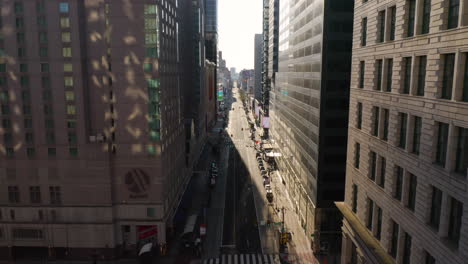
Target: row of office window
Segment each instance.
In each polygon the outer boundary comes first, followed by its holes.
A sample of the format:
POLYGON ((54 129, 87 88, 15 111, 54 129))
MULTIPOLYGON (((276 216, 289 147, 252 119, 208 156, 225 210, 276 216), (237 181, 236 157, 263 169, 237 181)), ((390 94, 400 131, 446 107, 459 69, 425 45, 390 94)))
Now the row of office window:
MULTIPOLYGON (((416 204, 418 189, 418 177, 399 166, 395 164, 393 171, 392 197, 397 201, 402 202, 406 208, 413 212, 416 210, 416 204)), ((448 229, 445 234, 440 235, 447 238, 453 245, 458 245, 460 237, 460 232, 462 224, 463 208, 463 203, 452 197, 447 197, 449 204, 448 209, 448 229)), ((434 186, 431 186, 431 202, 428 206, 430 213, 426 223, 435 230, 439 232, 440 221, 442 213, 442 199, 443 195, 441 190, 434 186)), ((379 157, 375 152, 371 151, 369 156, 369 179, 375 182, 384 189, 385 179, 386 162, 384 157, 379 157), (380 160, 380 164, 376 163, 380 160), (377 171, 379 166, 379 174, 377 171)), ((352 187, 352 209, 356 214, 358 207, 358 193, 358 186, 354 184, 352 187)), ((355 162, 359 163, 360 148, 360 144, 355 142, 355 162)), ((372 227, 372 215, 368 214, 367 226, 372 227)), ((367 211, 372 213, 372 210, 367 211)))
MULTIPOLYGON (((435 132, 435 152, 433 158, 434 163, 466 177, 468 166, 468 128, 453 126, 451 128, 449 124, 442 122, 437 122, 434 128, 435 132), (455 158, 449 159, 448 154, 452 154, 455 158), (449 145, 449 138, 453 139, 450 147, 449 145)), ((419 116, 411 115, 399 111, 397 115, 396 147, 415 155, 420 155, 421 151, 421 142, 423 127, 423 118, 419 116)), ((390 110, 380 107, 372 106, 371 126, 370 131, 371 135, 379 138, 384 141, 388 141, 388 134, 390 114, 390 110)), ((363 103, 357 102, 356 124, 356 128, 362 129, 363 103)), ((355 159, 355 167, 359 168, 359 159, 358 154, 355 159)), ((356 152, 360 151, 358 148, 356 152)))
MULTIPOLYGON (((468 102, 468 53, 448 53, 441 55, 442 66, 442 78, 439 87, 438 98, 450 100, 455 100, 468 102), (460 81, 454 80, 457 75, 460 81)), ((424 96, 425 92, 426 82, 427 56, 414 56, 412 57, 403 57, 401 62, 400 75, 401 82, 398 91, 401 94, 408 94, 416 96, 424 96)), ((394 65, 393 58, 377 59, 374 65, 375 70, 373 90, 388 92, 392 92, 394 65)), ((366 61, 360 61, 359 66, 358 88, 365 88, 366 84, 366 61)))
MULTIPOLYGON (((43 203, 42 195, 40 186, 29 186, 29 203, 34 204, 39 204, 43 203)), ((58 205, 62 203, 62 199, 61 190, 60 186, 49 186, 49 198, 50 204, 58 205)), ((8 199, 10 203, 15 204, 21 203, 21 199, 20 190, 18 186, 8 186, 8 199)))
MULTIPOLYGON (((417 2, 416 0, 406 0, 404 7, 398 7, 398 11, 405 11, 404 21, 405 20, 402 38, 412 37, 416 35, 420 35, 429 33, 431 24, 431 18, 432 0, 422 0, 417 2), (418 19, 416 10, 422 10, 417 14, 421 17, 418 19)), ((380 43, 395 40, 395 34, 397 6, 392 6, 381 10, 377 14, 376 43, 380 43)), ((445 18, 443 28, 448 30, 459 27, 460 25, 464 26, 468 25, 468 21, 463 17, 466 16, 466 11, 460 8, 460 0, 447 0, 448 2, 445 8, 445 18)), ((368 30, 368 16, 361 19, 361 46, 367 46, 368 30)))

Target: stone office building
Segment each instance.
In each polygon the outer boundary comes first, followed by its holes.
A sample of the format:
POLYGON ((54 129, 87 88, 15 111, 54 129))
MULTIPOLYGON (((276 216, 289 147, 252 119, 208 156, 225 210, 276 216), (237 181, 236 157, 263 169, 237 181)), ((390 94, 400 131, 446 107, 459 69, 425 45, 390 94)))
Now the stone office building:
POLYGON ((27 256, 89 258, 92 252, 109 256, 128 250, 133 253, 135 248, 150 239, 163 244, 166 240, 166 228, 170 225, 188 178, 184 163, 184 131, 178 71, 178 27, 177 0, 150 0, 1 0, 0 46, 0 117, 2 124, 0 133, 0 259, 27 256))
POLYGON ((337 203, 344 216, 342 263, 466 263, 468 256, 468 203, 467 186, 468 146, 468 1, 450 0, 406 0, 389 1, 357 0, 355 4, 353 50, 346 189, 345 203, 337 203))

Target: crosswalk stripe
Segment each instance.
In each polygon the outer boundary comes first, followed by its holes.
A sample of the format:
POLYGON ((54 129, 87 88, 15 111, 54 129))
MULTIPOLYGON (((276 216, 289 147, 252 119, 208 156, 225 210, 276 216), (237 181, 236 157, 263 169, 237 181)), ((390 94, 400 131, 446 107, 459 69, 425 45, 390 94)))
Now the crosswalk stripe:
POLYGON ((275 254, 223 254, 216 258, 212 258, 203 260, 202 264, 280 264, 279 256, 275 254))

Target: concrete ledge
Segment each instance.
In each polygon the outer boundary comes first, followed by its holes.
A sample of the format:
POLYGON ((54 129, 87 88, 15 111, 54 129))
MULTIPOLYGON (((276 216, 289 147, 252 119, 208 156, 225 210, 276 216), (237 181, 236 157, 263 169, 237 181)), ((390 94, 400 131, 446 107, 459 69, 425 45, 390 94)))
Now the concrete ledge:
POLYGON ((389 255, 386 252, 381 246, 379 242, 368 230, 364 225, 362 225, 360 221, 352 211, 346 206, 344 202, 335 202, 336 207, 338 208, 353 230, 359 237, 364 244, 367 248, 367 251, 371 252, 378 261, 378 263, 385 264, 395 264, 394 259, 389 255))

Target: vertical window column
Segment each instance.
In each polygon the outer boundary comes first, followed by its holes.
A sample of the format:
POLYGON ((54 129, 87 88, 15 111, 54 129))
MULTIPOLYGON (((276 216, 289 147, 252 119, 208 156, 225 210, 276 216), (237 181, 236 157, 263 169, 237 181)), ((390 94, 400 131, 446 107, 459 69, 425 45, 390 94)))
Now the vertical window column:
POLYGON ((385 63, 384 68, 385 69, 384 80, 385 85, 383 90, 386 92, 391 92, 392 88, 393 72, 393 59, 391 58, 387 59, 385 59, 385 63))
POLYGON ((376 90, 380 91, 382 88, 382 78, 383 64, 383 60, 381 59, 377 60, 376 59, 375 66, 375 76, 376 80, 375 85, 375 90, 376 90))

